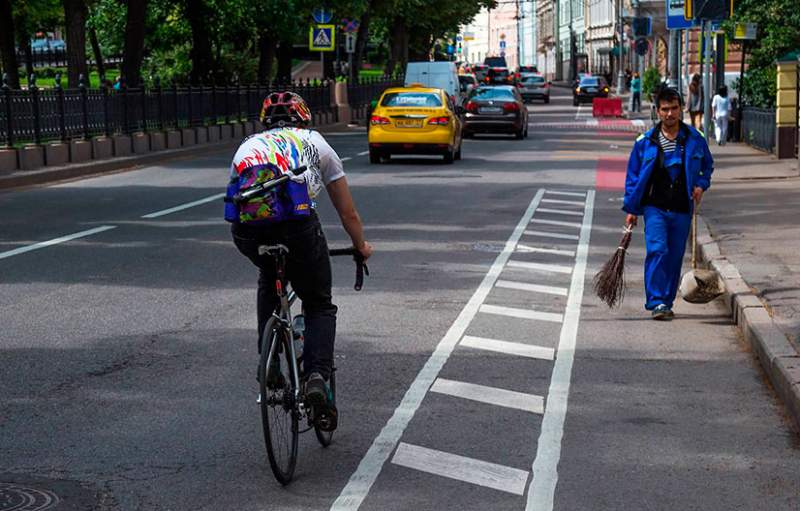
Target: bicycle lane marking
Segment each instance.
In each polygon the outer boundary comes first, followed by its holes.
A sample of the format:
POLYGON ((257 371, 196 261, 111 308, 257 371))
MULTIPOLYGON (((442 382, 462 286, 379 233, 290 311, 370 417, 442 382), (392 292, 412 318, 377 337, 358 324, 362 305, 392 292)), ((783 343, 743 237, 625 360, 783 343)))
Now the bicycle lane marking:
POLYGON ((587 195, 584 218, 581 229, 576 255, 576 263, 573 273, 557 351, 557 355, 546 400, 547 404, 542 423, 537 449, 537 454, 532 466, 533 478, 528 493, 526 511, 553 511, 555 489, 558 481, 557 470, 560 458, 564 424, 567 408, 569 391, 584 287, 585 275, 593 217, 593 210, 595 191, 591 189, 587 195))
POLYGON ((59 244, 63 243, 95 234, 116 228, 116 226, 106 225, 65 236, 42 242, 18 248, 3 252, 0 252, 0 259, 3 259, 31 251, 59 244))
POLYGON ((476 315, 500 275, 545 193, 545 189, 539 189, 532 200, 522 218, 507 241, 504 249, 499 255, 475 292, 436 348, 409 388, 400 404, 371 446, 344 488, 330 509, 334 511, 357 510, 363 502, 381 471, 383 466, 397 445, 402 435, 428 391, 457 344, 476 315))

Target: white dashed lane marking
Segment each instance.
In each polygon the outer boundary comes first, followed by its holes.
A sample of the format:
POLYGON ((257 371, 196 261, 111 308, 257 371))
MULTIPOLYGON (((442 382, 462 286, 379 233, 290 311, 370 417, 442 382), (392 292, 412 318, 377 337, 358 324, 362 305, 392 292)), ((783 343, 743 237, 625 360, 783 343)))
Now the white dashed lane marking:
POLYGON ((464 336, 459 345, 461 346, 508 354, 531 358, 551 361, 555 359, 555 350, 551 348, 519 343, 471 336, 464 336))
POLYGON ((544 398, 540 396, 459 381, 437 378, 430 390, 433 392, 489 404, 540 414, 544 413, 544 398))
POLYGON ((114 228, 117 226, 103 226, 65 236, 46 241, 23 247, 18 248, 3 252, 0 252, 0 259, 8 258, 17 255, 29 252, 35 250, 63 243, 109 230, 114 228))

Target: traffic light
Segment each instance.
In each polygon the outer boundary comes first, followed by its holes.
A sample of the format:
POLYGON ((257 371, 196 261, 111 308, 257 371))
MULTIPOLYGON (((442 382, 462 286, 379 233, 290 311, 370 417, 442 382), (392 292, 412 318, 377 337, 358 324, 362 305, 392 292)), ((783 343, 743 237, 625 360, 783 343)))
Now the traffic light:
POLYGON ((733 8, 733 0, 685 0, 684 7, 684 17, 688 20, 723 20, 732 18, 733 8))

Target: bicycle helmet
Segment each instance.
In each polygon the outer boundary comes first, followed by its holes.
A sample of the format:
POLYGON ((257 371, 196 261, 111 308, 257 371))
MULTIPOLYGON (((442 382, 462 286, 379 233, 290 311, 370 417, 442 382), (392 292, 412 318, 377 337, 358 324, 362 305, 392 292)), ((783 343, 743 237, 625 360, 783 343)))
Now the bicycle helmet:
POLYGON ((268 128, 275 127, 282 127, 288 125, 305 128, 311 120, 311 114, 305 101, 302 97, 295 93, 290 91, 279 93, 273 93, 266 97, 263 103, 260 119, 263 125, 268 128))

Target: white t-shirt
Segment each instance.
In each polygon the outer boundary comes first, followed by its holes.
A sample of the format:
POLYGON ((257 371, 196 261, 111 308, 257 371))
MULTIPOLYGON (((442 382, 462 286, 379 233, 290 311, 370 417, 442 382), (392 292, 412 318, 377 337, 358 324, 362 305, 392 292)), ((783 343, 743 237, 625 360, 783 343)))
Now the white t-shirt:
POLYGON ((718 117, 730 117, 731 101, 729 97, 724 98, 719 95, 715 95, 712 101, 712 105, 714 109, 715 115, 718 117))
POLYGON ((251 166, 272 163, 285 172, 304 165, 309 168, 303 175, 309 191, 309 197, 314 201, 323 187, 344 176, 343 165, 338 155, 321 134, 315 131, 296 128, 278 128, 249 136, 241 143, 234 156, 231 166, 231 179, 237 179, 240 170, 251 166))

